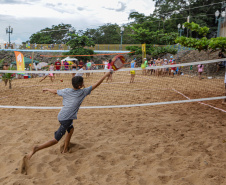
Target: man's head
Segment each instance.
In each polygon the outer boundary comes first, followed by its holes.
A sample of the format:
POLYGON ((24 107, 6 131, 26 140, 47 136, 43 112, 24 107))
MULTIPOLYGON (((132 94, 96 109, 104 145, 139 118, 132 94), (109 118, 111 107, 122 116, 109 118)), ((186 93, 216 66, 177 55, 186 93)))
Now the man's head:
POLYGON ((74 76, 72 79, 72 85, 74 88, 75 89, 79 89, 83 87, 83 77, 81 76, 74 76))

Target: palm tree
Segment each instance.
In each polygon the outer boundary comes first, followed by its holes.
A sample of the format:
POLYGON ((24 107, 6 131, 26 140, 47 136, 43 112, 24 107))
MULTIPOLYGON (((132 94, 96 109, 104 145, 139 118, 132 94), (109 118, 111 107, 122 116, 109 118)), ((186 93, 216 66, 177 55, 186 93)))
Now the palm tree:
MULTIPOLYGON (((2 75, 2 79, 5 83, 5 87, 7 84, 8 81, 9 83, 9 89, 12 89, 12 80, 15 78, 15 74, 13 73, 5 73, 2 75)), ((15 70, 15 68, 11 67, 10 66, 8 70, 15 70)))

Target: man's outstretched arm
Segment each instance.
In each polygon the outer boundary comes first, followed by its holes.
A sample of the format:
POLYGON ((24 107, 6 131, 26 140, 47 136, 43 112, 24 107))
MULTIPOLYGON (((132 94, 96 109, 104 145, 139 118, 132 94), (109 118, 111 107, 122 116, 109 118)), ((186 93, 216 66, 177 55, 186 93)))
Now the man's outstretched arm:
POLYGON ((54 94, 57 94, 57 90, 55 89, 43 89, 43 93, 44 92, 48 91, 54 94))
POLYGON ((106 77, 108 77, 111 73, 112 72, 107 72, 97 83, 92 86, 92 91, 96 88, 103 82, 106 77))

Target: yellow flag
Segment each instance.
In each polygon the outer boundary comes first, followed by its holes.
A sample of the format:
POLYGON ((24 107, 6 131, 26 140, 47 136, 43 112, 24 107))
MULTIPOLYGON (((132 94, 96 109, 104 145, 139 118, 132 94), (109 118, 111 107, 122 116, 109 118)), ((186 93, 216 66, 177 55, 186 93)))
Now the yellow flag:
POLYGON ((146 44, 142 44, 142 57, 143 59, 146 58, 146 44))
POLYGON ((24 71, 25 69, 25 65, 24 58, 23 54, 17 51, 14 51, 15 54, 17 67, 17 71, 24 71))

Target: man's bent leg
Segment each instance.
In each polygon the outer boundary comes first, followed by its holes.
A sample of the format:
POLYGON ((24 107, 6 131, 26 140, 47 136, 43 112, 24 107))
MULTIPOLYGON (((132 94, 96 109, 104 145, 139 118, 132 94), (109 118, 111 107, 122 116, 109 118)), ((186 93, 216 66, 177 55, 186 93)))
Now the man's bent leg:
POLYGON ((74 128, 72 128, 71 127, 70 132, 68 132, 65 138, 64 147, 63 151, 62 152, 62 153, 66 153, 68 151, 68 147, 70 142, 71 137, 74 131, 74 128))

